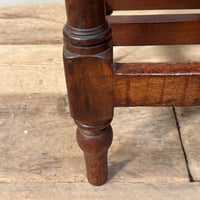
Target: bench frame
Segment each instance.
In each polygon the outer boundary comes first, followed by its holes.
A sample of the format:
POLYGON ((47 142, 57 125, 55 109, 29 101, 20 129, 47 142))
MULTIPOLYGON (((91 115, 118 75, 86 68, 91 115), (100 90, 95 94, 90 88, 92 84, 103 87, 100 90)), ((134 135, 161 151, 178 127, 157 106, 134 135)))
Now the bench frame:
MULTIPOLYGON (((63 30, 64 36, 64 47, 63 52, 64 64, 68 94, 71 115, 77 125, 77 142, 84 153, 86 164, 88 180, 92 185, 101 185, 105 183, 108 177, 107 160, 107 152, 112 142, 113 132, 110 124, 112 120, 114 107, 125 106, 191 106, 200 105, 200 63, 196 62, 186 63, 134 63, 130 64, 113 62, 113 45, 152 45, 196 44, 200 43, 200 15, 196 14, 181 15, 139 16, 126 16, 122 17, 106 16, 105 4, 104 0, 66 0, 66 7, 68 20, 63 30)), ((106 13, 112 13, 111 9, 106 13)), ((189 5, 193 8, 193 4, 189 5)))

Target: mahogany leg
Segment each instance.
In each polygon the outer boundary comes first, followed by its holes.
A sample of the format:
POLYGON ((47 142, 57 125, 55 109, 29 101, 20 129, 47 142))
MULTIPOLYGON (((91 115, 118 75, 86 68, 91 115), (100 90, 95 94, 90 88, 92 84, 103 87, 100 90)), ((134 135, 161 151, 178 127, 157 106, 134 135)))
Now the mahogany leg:
POLYGON ((84 59, 80 58, 71 59, 66 59, 64 57, 66 77, 68 89, 68 93, 70 109, 72 118, 73 118, 78 126, 77 133, 77 140, 80 147, 83 151, 85 156, 87 172, 88 179, 91 184, 96 185, 101 185, 105 183, 107 179, 108 174, 107 169, 107 155, 108 149, 111 144, 112 140, 112 129, 110 125, 111 120, 113 116, 113 107, 112 84, 112 69, 107 61, 101 58, 94 57, 86 57, 85 55, 84 59), (104 84, 101 84, 103 80, 104 84))
POLYGON ((81 149, 83 150, 85 158, 86 164, 87 173, 88 181, 92 184, 98 186, 104 184, 107 180, 108 176, 107 157, 108 149, 110 146, 112 142, 113 135, 112 128, 109 123, 105 123, 105 125, 103 126, 97 126, 95 127, 79 125, 77 129, 77 141, 81 149))
POLYGON ((101 185, 106 182, 108 174, 107 165, 107 153, 112 141, 112 130, 110 123, 113 116, 114 99, 113 96, 113 46, 110 26, 106 20, 105 13, 105 4, 104 0, 96 0, 94 1, 82 0, 80 4, 80 0, 66 0, 67 16, 68 20, 63 30, 64 38, 64 43, 63 54, 65 73, 67 86, 70 111, 72 117, 78 125, 77 134, 77 140, 80 147, 83 151, 85 156, 88 179, 91 184, 96 185, 101 185))

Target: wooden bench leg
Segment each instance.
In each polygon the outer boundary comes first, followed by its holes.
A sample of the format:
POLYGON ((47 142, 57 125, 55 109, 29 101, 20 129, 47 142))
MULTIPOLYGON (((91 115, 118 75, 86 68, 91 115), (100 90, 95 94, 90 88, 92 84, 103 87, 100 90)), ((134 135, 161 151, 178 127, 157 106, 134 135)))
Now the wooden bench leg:
POLYGON ((91 184, 96 185, 101 185, 107 181, 107 152, 112 140, 112 129, 110 125, 113 115, 113 71, 112 67, 113 59, 113 47, 110 27, 105 18, 105 9, 104 0, 96 0, 94 1, 82 0, 80 4, 80 0, 66 0, 68 21, 63 30, 64 36, 64 52, 63 50, 64 63, 71 117, 72 116, 78 126, 77 133, 77 140, 80 147, 84 153, 86 162, 88 179, 91 184))
POLYGON ((111 48, 101 54, 90 56, 84 56, 71 54, 64 48, 64 61, 67 84, 70 109, 72 116, 78 126, 77 133, 77 141, 84 153, 86 162, 87 172, 89 182, 94 185, 101 185, 105 183, 107 179, 107 152, 112 140, 112 129, 110 125, 113 115, 113 106, 112 83, 113 71, 110 64, 111 59, 105 59, 106 55, 112 55, 112 48, 111 48))
POLYGON ((110 125, 113 115, 113 106, 112 83, 113 71, 110 64, 111 60, 105 59, 105 55, 112 55, 112 49, 109 49, 101 54, 97 55, 89 56, 72 55, 64 49, 64 60, 65 70, 68 92, 68 96, 71 114, 73 118, 78 126, 77 133, 77 141, 84 153, 86 162, 88 178, 89 182, 94 185, 101 185, 107 181, 107 152, 112 140, 112 129, 110 125))
POLYGON ((107 164, 107 155, 108 149, 112 142, 112 129, 110 125, 113 115, 113 106, 112 83, 112 69, 107 60, 93 56, 94 57, 86 57, 70 58, 70 56, 64 55, 64 59, 69 101, 71 115, 75 121, 78 127, 77 130, 77 141, 85 156, 88 180, 92 185, 101 185, 105 183, 108 175, 107 164))
POLYGON ((78 124, 77 133, 77 141, 81 149, 83 150, 85 158, 86 164, 87 174, 88 180, 91 184, 99 186, 100 185, 104 184, 107 180, 108 176, 107 157, 108 149, 110 146, 112 142, 113 135, 111 125, 110 127, 110 122, 106 122, 105 124, 98 126, 84 126, 80 124, 78 124))

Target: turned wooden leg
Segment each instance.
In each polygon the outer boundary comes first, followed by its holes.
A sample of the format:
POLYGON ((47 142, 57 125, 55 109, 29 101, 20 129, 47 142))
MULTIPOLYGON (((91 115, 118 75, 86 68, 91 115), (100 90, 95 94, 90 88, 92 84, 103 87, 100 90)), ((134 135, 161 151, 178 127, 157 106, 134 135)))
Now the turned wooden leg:
POLYGON ((64 38, 64 45, 63 52, 64 66, 67 86, 70 111, 72 117, 78 125, 77 134, 77 140, 80 147, 83 151, 85 156, 88 179, 91 184, 96 185, 101 185, 106 182, 108 174, 107 169, 107 153, 112 141, 112 129, 110 125, 111 120, 113 117, 113 109, 114 105, 113 92, 113 45, 110 26, 106 20, 105 11, 105 0, 99 0, 92 1, 84 0, 72 0, 66 0, 67 16, 68 20, 63 30, 64 38))
POLYGON ((112 142, 113 135, 112 130, 112 128, 109 123, 107 123, 103 126, 84 126, 79 124, 77 130, 77 141, 81 149, 83 150, 85 158, 86 164, 87 173, 88 181, 92 184, 98 186, 104 184, 107 180, 108 176, 107 157, 108 149, 110 146, 112 142))

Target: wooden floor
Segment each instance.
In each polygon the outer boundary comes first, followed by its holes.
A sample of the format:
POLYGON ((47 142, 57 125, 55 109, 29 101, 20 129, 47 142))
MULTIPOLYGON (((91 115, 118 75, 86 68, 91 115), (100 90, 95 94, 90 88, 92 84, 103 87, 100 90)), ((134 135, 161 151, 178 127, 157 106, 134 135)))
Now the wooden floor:
MULTIPOLYGON (((115 116, 112 124, 114 131, 114 140, 109 152, 109 182, 101 187, 95 187, 88 184, 86 179, 84 162, 82 153, 76 144, 75 133, 76 126, 70 117, 62 61, 62 27, 66 20, 64 6, 27 6, 25 7, 0 7, 0 199, 5 200, 27 199, 32 200, 38 199, 42 200, 73 199, 103 199, 107 200, 130 199, 143 200, 150 199, 200 199, 200 144, 200 137, 198 133, 200 126, 200 107, 165 108, 157 107, 115 108, 115 116)), ((119 62, 140 62, 189 61, 200 60, 200 45, 193 46, 160 46, 132 47, 128 48, 118 47, 114 49, 114 59, 119 62)))

